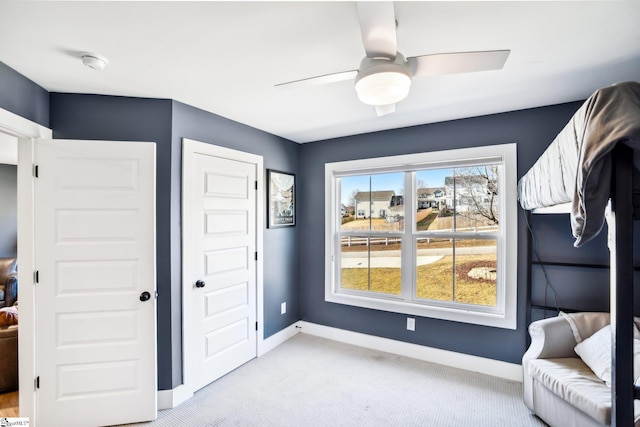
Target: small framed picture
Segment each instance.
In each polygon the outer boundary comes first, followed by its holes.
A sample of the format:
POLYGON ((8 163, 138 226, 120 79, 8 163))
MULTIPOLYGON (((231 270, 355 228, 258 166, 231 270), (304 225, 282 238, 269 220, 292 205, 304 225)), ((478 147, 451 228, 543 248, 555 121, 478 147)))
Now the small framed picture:
POLYGON ((295 175, 274 170, 268 170, 268 224, 269 228, 289 226, 295 225, 295 175))

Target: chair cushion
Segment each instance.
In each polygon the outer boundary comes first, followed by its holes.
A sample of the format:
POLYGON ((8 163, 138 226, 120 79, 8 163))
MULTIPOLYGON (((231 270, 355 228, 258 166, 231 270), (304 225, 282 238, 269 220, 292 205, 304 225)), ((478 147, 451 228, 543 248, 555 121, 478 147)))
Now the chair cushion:
POLYGON ((601 423, 607 425, 611 422, 611 389, 604 384, 579 357, 574 358, 540 359, 530 360, 528 367, 530 375, 556 395, 601 423))
POLYGON ((569 323, 577 344, 592 335, 597 331, 610 324, 610 314, 603 312, 584 312, 570 313, 568 314, 561 311, 558 315, 563 317, 569 323))

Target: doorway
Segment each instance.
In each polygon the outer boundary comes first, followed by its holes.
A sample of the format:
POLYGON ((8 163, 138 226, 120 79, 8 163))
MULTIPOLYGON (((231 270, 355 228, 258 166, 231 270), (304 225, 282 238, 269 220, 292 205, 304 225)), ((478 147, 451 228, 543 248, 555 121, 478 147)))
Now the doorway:
POLYGON ((183 229, 183 380, 186 390, 190 394, 257 356, 263 339, 262 310, 262 289, 263 169, 261 156, 190 140, 183 139, 183 207, 182 211, 183 229))
POLYGON ((34 332, 35 328, 34 297, 33 285, 35 280, 33 272, 35 255, 33 217, 33 189, 31 184, 32 178, 33 150, 32 140, 36 138, 52 138, 51 130, 21 117, 4 109, 0 109, 0 133, 17 139, 17 176, 18 186, 17 195, 18 229, 17 233, 18 247, 18 293, 20 297, 20 325, 18 333, 19 375, 19 389, 23 391, 19 396, 19 409, 21 416, 32 418, 35 412, 35 392, 33 388, 35 377, 35 357, 34 332))
POLYGON ((17 174, 18 138, 8 134, 0 132, 0 379, 0 417, 19 417, 18 368, 18 347, 17 274, 16 270, 17 254, 17 174))

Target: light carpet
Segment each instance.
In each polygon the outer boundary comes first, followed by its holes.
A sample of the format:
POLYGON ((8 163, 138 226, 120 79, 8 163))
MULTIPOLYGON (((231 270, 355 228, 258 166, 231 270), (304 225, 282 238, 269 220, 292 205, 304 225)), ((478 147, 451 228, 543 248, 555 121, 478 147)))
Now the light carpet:
POLYGON ((372 426, 432 426, 541 427, 546 425, 530 413, 523 403, 521 383, 337 342, 300 333, 258 359, 253 360, 197 392, 192 398, 175 408, 159 412, 156 421, 129 425, 154 427, 193 426, 271 426, 275 427, 372 426))

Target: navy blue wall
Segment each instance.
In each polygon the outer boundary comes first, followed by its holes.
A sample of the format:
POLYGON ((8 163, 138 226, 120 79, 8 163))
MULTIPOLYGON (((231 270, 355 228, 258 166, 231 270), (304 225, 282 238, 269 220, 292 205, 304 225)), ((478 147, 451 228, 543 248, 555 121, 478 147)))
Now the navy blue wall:
MULTIPOLYGON (((182 383, 181 240, 181 162, 182 138, 188 138, 264 156, 264 166, 297 173, 298 145, 292 142, 175 101, 91 95, 82 95, 51 93, 51 123, 55 138, 152 141, 157 143, 157 258, 158 316, 158 377, 160 390, 170 389, 182 383)), ((298 266, 297 227, 264 231, 264 292, 265 338, 298 320, 298 266), (288 313, 280 315, 280 302, 287 301, 288 313)))
MULTIPOLYGON (((295 143, 187 105, 174 101, 173 116, 173 130, 174 162, 177 162, 179 173, 181 161, 181 139, 186 138, 263 156, 265 175, 268 168, 298 174, 298 153, 300 146, 295 143)), ((264 230, 264 334, 266 338, 299 320, 298 270, 299 260, 298 235, 299 226, 264 230), (283 301, 287 303, 287 312, 284 316, 280 314, 280 305, 283 301)), ((175 175, 174 179, 179 185, 180 177, 175 175)), ((266 203, 262 208, 266 219, 266 203)))
MULTIPOLYGON (((330 162, 516 142, 518 147, 518 178, 527 171, 581 104, 571 103, 561 105, 427 125, 413 127, 303 144, 300 151, 300 170, 305 171, 299 182, 299 213, 301 261, 300 300, 301 319, 311 322, 433 347, 515 363, 519 363, 526 348, 527 264, 527 238, 524 212, 519 209, 518 234, 518 313, 517 331, 428 318, 416 317, 416 332, 406 331, 406 315, 324 302, 324 164, 330 162)), ((566 239, 571 240, 570 231, 566 231, 566 239)))
MULTIPOLYGON (((568 237, 571 233, 569 216, 565 214, 533 215, 530 220, 534 244, 532 254, 532 313, 531 320, 536 320, 558 314, 553 308, 557 307, 565 311, 610 311, 610 272, 608 268, 610 255, 607 244, 607 228, 606 224, 600 234, 579 248, 573 247, 573 239, 568 237), (552 307, 552 309, 543 309, 539 306, 552 307), (554 265, 560 263, 567 265, 554 265)), ((634 305, 636 315, 640 314, 640 292, 634 292, 634 305)), ((634 237, 634 247, 640 247, 640 228, 636 222, 634 237)), ((640 250, 634 252, 634 265, 640 265, 640 250)), ((635 271, 635 282, 640 282, 640 272, 635 271)))
POLYGON ((0 257, 15 257, 17 254, 17 165, 0 164, 0 257))
POLYGON ((44 89, 9 67, 0 61, 0 107, 13 113, 28 119, 49 128, 49 93, 44 89))

